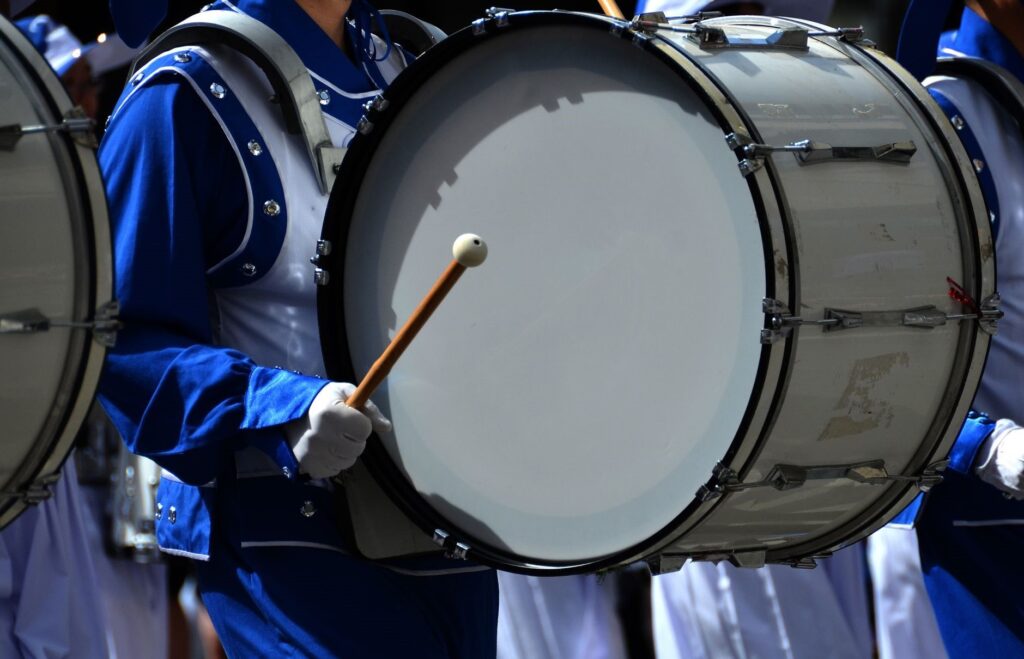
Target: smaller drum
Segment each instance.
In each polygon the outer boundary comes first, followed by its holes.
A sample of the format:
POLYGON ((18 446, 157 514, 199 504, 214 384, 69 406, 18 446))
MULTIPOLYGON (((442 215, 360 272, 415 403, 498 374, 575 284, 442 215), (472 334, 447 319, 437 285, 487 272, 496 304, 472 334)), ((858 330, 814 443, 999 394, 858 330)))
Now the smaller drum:
POLYGON ((58 79, 43 58, 12 24, 0 18, 0 414, 4 438, 0 456, 0 528, 16 517, 27 505, 45 499, 86 415, 96 390, 106 347, 113 341, 116 325, 109 227, 103 187, 95 157, 91 122, 76 111, 58 79))

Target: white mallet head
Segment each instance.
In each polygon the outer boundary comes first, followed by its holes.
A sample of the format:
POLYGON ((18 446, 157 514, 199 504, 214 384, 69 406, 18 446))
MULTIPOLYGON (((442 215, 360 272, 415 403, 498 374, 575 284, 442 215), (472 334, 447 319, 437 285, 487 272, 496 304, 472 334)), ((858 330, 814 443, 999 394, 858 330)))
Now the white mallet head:
POLYGON ((453 256, 456 261, 465 267, 470 268, 478 266, 484 262, 487 256, 488 250, 487 246, 483 239, 474 234, 468 233, 459 236, 454 243, 452 250, 453 256))

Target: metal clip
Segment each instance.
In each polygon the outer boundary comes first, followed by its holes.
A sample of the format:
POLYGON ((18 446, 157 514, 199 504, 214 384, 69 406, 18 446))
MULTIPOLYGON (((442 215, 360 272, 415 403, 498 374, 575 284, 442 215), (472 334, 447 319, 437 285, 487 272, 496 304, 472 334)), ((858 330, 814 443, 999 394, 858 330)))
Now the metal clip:
POLYGON ((844 479, 870 485, 885 485, 893 483, 913 483, 924 492, 943 480, 941 472, 949 461, 933 462, 918 475, 908 476, 888 473, 884 460, 878 459, 854 464, 811 466, 776 464, 761 481, 741 482, 736 472, 719 462, 713 470, 711 479, 697 492, 697 498, 702 502, 710 501, 726 493, 769 487, 778 491, 786 491, 802 487, 807 481, 840 480, 844 479))
POLYGON ((109 347, 114 346, 117 332, 122 326, 116 315, 120 312, 117 300, 106 303, 97 309, 92 321, 54 321, 35 308, 13 312, 0 317, 0 334, 25 334, 45 332, 53 328, 85 329, 91 331, 95 340, 102 345, 109 347))
POLYGON ((26 126, 15 124, 0 126, 0 150, 9 151, 14 150, 22 137, 29 134, 60 132, 68 133, 77 144, 90 148, 97 148, 98 144, 93 131, 94 122, 84 112, 80 107, 75 107, 65 114, 60 124, 40 125, 30 125, 26 126))
POLYGON ((38 479, 25 487, 21 490, 13 492, 0 492, 0 498, 11 499, 16 499, 28 505, 35 505, 51 498, 53 494, 51 487, 60 479, 61 474, 58 472, 38 479))
POLYGON ((467 560, 467 555, 470 550, 469 546, 461 542, 457 542, 452 549, 444 554, 448 558, 458 560, 467 560))
POLYGON ((698 22, 695 26, 693 37, 703 49, 720 49, 793 50, 808 50, 808 30, 800 27, 787 27, 778 29, 765 37, 746 37, 730 36, 723 28, 715 26, 708 26, 698 22))
POLYGON ((437 545, 443 548, 445 547, 450 536, 446 531, 439 529, 435 529, 432 536, 432 541, 437 545))
POLYGON ((979 326, 981 330, 990 335, 995 335, 997 332, 997 321, 1004 317, 1004 312, 999 308, 1001 304, 1001 298, 998 293, 994 294, 984 299, 980 306, 980 316, 978 319, 979 326))

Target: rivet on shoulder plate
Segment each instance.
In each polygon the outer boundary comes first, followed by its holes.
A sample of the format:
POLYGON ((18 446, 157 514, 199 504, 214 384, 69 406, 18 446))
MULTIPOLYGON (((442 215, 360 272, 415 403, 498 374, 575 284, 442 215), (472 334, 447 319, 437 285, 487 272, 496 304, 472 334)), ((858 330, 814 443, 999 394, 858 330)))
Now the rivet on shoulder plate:
POLYGON ((168 512, 168 521, 173 525, 176 521, 176 516, 177 518, 176 510, 175 506, 170 506, 168 512))
POLYGON ((977 173, 981 173, 985 168, 985 164, 983 160, 977 159, 973 159, 973 166, 977 173))
POLYGON ((244 276, 249 277, 255 276, 257 269, 255 265, 251 263, 246 263, 241 266, 241 272, 244 276))
POLYGON ((271 217, 275 217, 281 213, 281 207, 279 203, 272 199, 265 202, 263 206, 263 210, 265 214, 271 217))
POLYGON ((210 90, 213 96, 218 99, 222 99, 226 96, 226 91, 224 87, 220 84, 215 82, 210 85, 210 90))
POLYGON ((965 123, 963 119, 960 115, 955 115, 951 118, 951 122, 955 129, 959 131, 965 127, 965 123))
POLYGON ((306 500, 300 508, 300 512, 304 517, 309 518, 313 517, 316 513, 316 509, 312 501, 306 500))
POLYGON ((162 503, 157 502, 155 509, 154 519, 158 521, 162 518, 162 512, 163 508, 162 503))
POLYGON ((319 103, 323 106, 325 106, 329 104, 331 100, 331 96, 329 90, 325 89, 316 92, 319 99, 319 103))
POLYGON ((254 140, 250 140, 247 145, 247 147, 251 155, 255 156, 259 156, 263 153, 263 149, 261 145, 258 141, 254 140))
POLYGON ((133 85, 138 85, 143 79, 144 75, 142 72, 138 72, 132 77, 131 81, 133 85))
POLYGON ((182 63, 187 63, 191 61, 192 57, 189 53, 185 52, 180 52, 175 54, 173 58, 175 62, 182 63))

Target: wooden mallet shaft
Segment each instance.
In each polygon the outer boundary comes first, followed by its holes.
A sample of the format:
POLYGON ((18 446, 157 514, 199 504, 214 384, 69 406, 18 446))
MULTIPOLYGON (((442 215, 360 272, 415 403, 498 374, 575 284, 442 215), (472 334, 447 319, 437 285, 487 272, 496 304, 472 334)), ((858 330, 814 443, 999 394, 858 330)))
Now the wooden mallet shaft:
POLYGON ((598 0, 602 10, 607 16, 624 20, 625 18, 615 0, 598 0))
POLYGON ((355 391, 346 401, 346 405, 353 408, 360 409, 384 380, 400 357, 467 268, 477 266, 483 262, 487 253, 487 246, 480 237, 472 234, 463 234, 456 241, 453 247, 453 259, 392 340, 365 375, 355 391))

